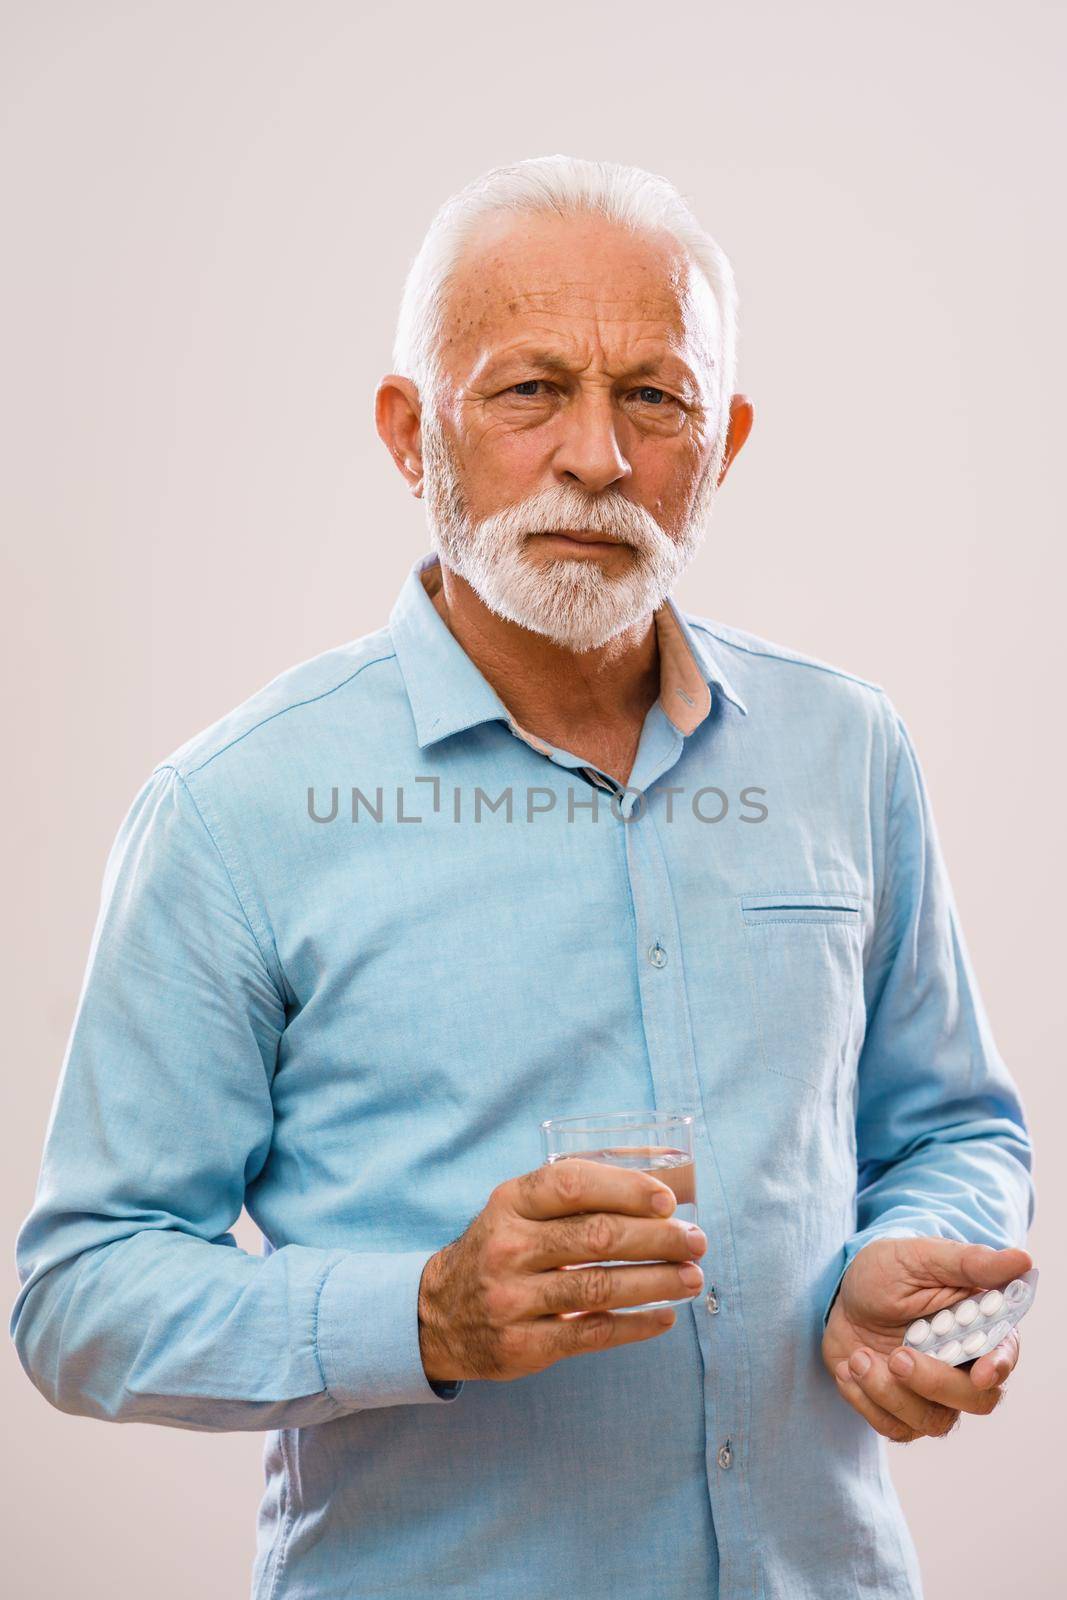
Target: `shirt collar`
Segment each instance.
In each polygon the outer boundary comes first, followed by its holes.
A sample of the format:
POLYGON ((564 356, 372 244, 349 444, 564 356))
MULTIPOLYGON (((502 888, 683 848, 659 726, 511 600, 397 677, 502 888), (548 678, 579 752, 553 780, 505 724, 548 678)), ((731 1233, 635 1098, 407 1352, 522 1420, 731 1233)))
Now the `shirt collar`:
MULTIPOLYGON (((418 746, 423 749, 446 737, 491 720, 503 720, 532 743, 541 744, 518 727, 506 706, 446 626, 430 597, 441 585, 438 554, 434 550, 419 557, 411 568, 390 614, 389 628, 414 717, 418 746)), ((703 723, 710 710, 713 686, 743 713, 748 710, 718 666, 707 641, 693 629, 669 596, 655 614, 661 665, 660 707, 684 736, 703 723)))

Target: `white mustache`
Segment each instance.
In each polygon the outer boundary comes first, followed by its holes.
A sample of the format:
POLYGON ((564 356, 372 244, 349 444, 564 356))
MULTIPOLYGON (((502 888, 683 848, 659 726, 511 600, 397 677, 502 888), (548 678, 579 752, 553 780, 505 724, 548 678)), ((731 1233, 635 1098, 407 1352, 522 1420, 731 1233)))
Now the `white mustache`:
POLYGON ((476 533, 516 538, 524 534, 582 532, 618 542, 627 542, 644 551, 654 547, 667 536, 649 512, 618 494, 598 498, 590 497, 565 485, 559 485, 506 508, 478 524, 476 533))

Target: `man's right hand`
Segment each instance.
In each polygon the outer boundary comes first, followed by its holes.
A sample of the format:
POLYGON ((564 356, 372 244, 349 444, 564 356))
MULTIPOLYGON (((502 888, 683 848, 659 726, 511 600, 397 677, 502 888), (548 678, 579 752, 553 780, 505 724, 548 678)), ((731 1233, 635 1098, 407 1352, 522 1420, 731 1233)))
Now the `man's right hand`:
POLYGON ((477 1378, 506 1381, 538 1372, 563 1358, 652 1338, 673 1325, 676 1313, 669 1309, 612 1316, 611 1309, 658 1300, 692 1298, 703 1286, 703 1274, 693 1259, 706 1250, 706 1236, 671 1217, 676 1199, 670 1187, 647 1173, 569 1156, 499 1184, 463 1234, 429 1258, 422 1273, 418 1301, 420 1351, 427 1378, 438 1383, 477 1378), (617 1267, 592 1265, 566 1271, 565 1267, 607 1260, 655 1261, 665 1264, 617 1267))

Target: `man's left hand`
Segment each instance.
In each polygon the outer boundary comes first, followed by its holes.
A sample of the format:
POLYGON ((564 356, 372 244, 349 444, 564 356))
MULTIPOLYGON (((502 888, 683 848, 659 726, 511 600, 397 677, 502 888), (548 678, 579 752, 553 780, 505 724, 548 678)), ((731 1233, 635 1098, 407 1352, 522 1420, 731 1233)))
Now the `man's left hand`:
POLYGON ((921 1436, 941 1437, 955 1427, 961 1412, 983 1415, 992 1411, 1002 1398, 1002 1386, 1018 1361, 1019 1337, 1015 1329, 995 1349, 972 1363, 955 1367, 901 1345, 904 1333, 913 1320, 928 1318, 972 1293, 1003 1286, 1032 1267, 1032 1259, 1026 1250, 967 1245, 939 1238, 873 1240, 858 1253, 844 1275, 822 1339, 822 1357, 841 1394, 879 1433, 896 1442, 908 1443, 921 1436))

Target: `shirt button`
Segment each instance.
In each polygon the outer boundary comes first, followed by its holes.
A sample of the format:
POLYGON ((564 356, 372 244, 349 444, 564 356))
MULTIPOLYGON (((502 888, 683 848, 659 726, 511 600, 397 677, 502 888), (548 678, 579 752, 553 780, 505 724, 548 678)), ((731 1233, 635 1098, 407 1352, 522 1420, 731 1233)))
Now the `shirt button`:
POLYGON ((717 1456, 718 1466, 723 1470, 729 1470, 733 1459, 730 1441, 729 1438, 719 1450, 717 1456))
POLYGON ((719 1301, 715 1287, 713 1286, 706 1295, 705 1302, 709 1314, 714 1315, 718 1314, 720 1308, 719 1301))
POLYGON ((658 940, 648 949, 648 958, 651 964, 657 968, 663 968, 667 963, 668 957, 666 951, 658 940))

